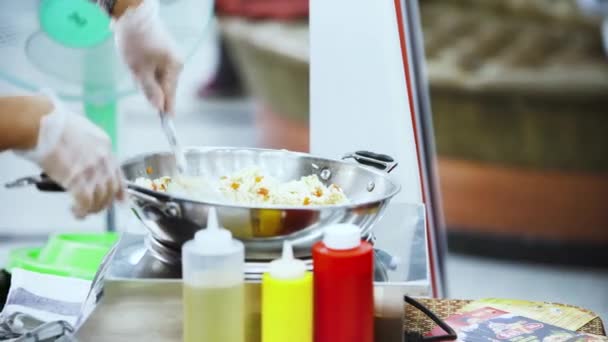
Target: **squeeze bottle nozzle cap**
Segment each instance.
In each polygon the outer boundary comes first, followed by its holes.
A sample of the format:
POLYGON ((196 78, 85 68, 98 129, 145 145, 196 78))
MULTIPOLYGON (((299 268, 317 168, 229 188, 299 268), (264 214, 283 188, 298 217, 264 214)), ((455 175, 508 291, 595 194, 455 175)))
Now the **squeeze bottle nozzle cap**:
POLYGON ((361 235, 359 227, 353 224, 335 224, 325 228, 323 238, 323 242, 327 248, 337 250, 347 250, 357 248, 361 243, 361 235))
POLYGON ((208 211, 207 227, 205 229, 197 231, 194 239, 198 252, 202 254, 221 254, 233 252, 235 245, 233 241, 231 232, 219 226, 215 207, 211 207, 208 211))
POLYGON ((292 244, 287 240, 283 242, 282 258, 274 260, 269 264, 269 273, 271 277, 279 279, 295 279, 303 277, 306 273, 306 264, 301 260, 294 258, 292 244))

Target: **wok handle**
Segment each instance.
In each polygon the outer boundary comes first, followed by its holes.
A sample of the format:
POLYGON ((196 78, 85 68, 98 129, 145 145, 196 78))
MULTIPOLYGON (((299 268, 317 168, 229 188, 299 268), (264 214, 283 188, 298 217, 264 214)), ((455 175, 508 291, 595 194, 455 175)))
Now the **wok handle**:
POLYGON ((46 175, 45 173, 41 173, 40 175, 36 176, 29 176, 20 178, 11 182, 5 184, 5 188, 12 189, 20 188, 33 185, 39 190, 45 192, 63 192, 66 190, 64 188, 46 175))
POLYGON ((373 167, 386 172, 386 173, 390 173, 398 164, 391 156, 368 151, 356 151, 358 152, 349 153, 345 155, 342 159, 354 159, 359 163, 365 165, 373 167))
MULTIPOLYGON (((174 218, 181 216, 181 211, 179 206, 177 203, 170 201, 162 201, 153 196, 141 192, 128 186, 127 193, 133 198, 138 201, 141 207, 152 206, 164 213, 166 215, 174 218)), ((30 185, 35 185, 38 190, 45 192, 65 192, 65 188, 64 188, 49 177, 44 172, 38 176, 29 177, 25 177, 4 185, 8 188, 17 188, 30 185)))
POLYGON ((181 210, 178 204, 172 201, 163 201, 151 195, 146 194, 139 191, 135 189, 128 187, 127 192, 134 200, 138 201, 138 204, 142 209, 150 206, 160 211, 166 215, 173 218, 177 218, 181 217, 181 210))
POLYGON ((41 191, 48 192, 65 192, 65 188, 60 185, 50 178, 46 173, 42 173, 40 176, 40 181, 35 184, 36 188, 41 191))

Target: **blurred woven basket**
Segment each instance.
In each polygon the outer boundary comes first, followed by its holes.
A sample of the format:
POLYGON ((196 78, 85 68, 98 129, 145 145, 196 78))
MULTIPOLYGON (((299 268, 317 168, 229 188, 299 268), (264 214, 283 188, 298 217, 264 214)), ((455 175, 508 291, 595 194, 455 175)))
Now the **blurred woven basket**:
MULTIPOLYGON (((603 54, 597 21, 581 16, 574 0, 423 0, 421 6, 423 27, 439 160, 446 221, 453 230, 499 233, 548 239, 589 241, 608 243, 608 77, 608 61, 603 54)), ((227 19, 221 24, 249 86, 263 108, 258 114, 263 145, 304 150, 308 144, 308 40, 306 24, 301 22, 255 22, 238 19, 227 19)))
POLYGON ((598 24, 578 14, 574 1, 490 1, 484 0, 440 1, 424 1, 422 18, 438 152, 441 157, 441 174, 447 224, 457 229, 490 232, 565 240, 608 241, 608 145, 608 62, 603 52, 598 24))

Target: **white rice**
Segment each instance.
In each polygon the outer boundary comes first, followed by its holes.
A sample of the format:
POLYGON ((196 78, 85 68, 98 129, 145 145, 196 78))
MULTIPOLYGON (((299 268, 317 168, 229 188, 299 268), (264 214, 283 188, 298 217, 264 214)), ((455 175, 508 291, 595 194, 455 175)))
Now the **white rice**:
POLYGON ((291 205, 296 206, 341 204, 348 203, 348 199, 341 189, 336 185, 325 186, 316 175, 305 176, 297 180, 286 182, 281 182, 276 179, 265 174, 258 168, 251 167, 220 178, 219 180, 208 180, 202 177, 179 177, 175 179, 164 177, 152 180, 144 178, 135 179, 136 184, 153 190, 167 192, 201 200, 209 199, 220 200, 226 200, 232 203, 248 205, 291 205))

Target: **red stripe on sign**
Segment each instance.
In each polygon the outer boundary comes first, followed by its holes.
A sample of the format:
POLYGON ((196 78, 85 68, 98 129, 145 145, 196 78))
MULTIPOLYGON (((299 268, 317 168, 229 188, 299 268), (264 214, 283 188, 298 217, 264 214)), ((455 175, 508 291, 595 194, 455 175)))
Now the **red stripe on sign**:
MULTIPOLYGON (((415 116, 411 80, 411 79, 405 33, 404 27, 403 9, 401 5, 401 0, 394 0, 397 19, 402 57, 406 83, 410 110, 410 115, 414 132, 419 175, 421 182, 421 190, 423 203, 426 203, 426 190, 424 185, 422 169, 420 161, 420 149, 418 143, 418 135, 415 116)), ((427 212, 426 227, 428 256, 429 260, 432 292, 433 297, 437 297, 437 292, 433 245, 430 238, 434 236, 430 233, 429 221, 427 212)))

